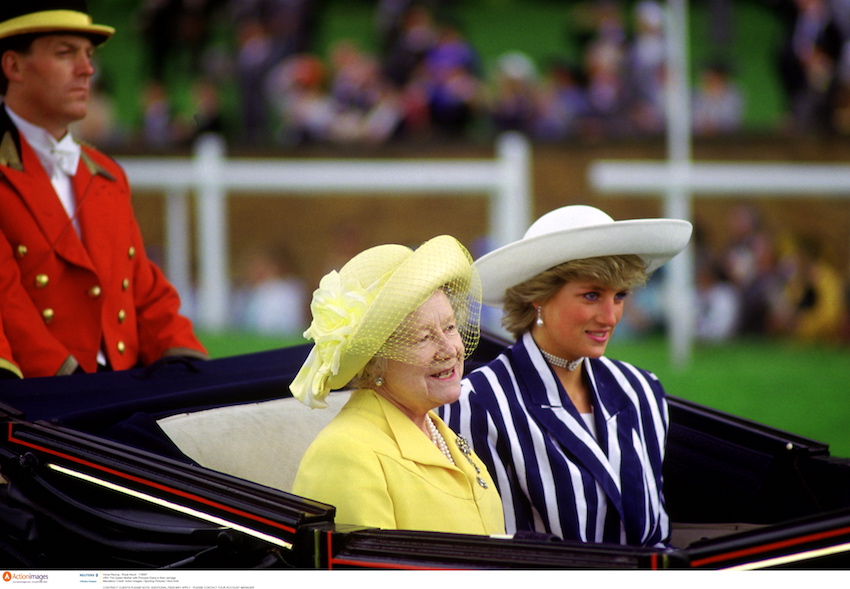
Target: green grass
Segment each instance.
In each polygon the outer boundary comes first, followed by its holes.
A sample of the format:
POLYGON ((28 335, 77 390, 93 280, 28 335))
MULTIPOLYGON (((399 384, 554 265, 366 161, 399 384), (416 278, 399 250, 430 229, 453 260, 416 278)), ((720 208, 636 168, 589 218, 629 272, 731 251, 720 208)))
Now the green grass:
POLYGON ((850 348, 796 345, 792 343, 766 340, 738 341, 720 346, 696 346, 689 367, 679 368, 673 366, 666 341, 662 339, 613 343, 608 350, 609 356, 629 361, 656 373, 669 394, 829 444, 833 455, 850 457, 850 384, 850 348))
MULTIPOLYGON (((720 346, 696 346, 689 367, 679 368, 672 364, 667 342, 662 337, 643 340, 615 340, 608 349, 608 356, 628 361, 654 372, 660 379, 669 394, 829 444, 833 456, 850 457, 850 348, 805 346, 776 341, 738 341, 720 346)), ((200 337, 214 358, 279 348, 298 343, 304 340, 256 336, 252 334, 227 332, 218 334, 202 333, 200 337)))

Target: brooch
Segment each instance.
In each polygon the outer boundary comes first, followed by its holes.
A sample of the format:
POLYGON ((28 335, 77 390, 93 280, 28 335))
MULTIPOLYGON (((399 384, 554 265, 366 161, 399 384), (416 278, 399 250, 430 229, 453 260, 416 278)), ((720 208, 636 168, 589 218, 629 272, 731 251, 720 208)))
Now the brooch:
POLYGON ((480 475, 481 471, 480 469, 471 458, 472 451, 468 442, 463 436, 458 435, 456 439, 456 443, 459 449, 473 467, 479 476, 476 477, 479 485, 487 490, 488 485, 480 475))

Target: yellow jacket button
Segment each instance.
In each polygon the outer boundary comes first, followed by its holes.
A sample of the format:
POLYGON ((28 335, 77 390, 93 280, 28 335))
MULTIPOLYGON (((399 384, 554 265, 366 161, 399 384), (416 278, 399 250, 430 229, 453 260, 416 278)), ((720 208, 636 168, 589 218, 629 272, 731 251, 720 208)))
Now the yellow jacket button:
POLYGON ((119 323, 123 323, 126 319, 126 314, 125 310, 121 309, 118 313, 118 319, 119 323))
POLYGON ((49 323, 53 320, 54 316, 54 312, 52 308, 47 308, 42 311, 42 316, 45 322, 45 323, 49 323))
POLYGON ((28 253, 28 249, 26 245, 21 244, 17 246, 16 250, 16 254, 18 258, 23 258, 28 253))
POLYGON ((95 298, 99 297, 102 293, 102 290, 100 286, 96 285, 89 289, 88 293, 91 298, 95 298))
POLYGON ((119 353, 123 354, 125 351, 126 347, 124 342, 123 341, 119 341, 116 346, 119 353))
POLYGON ((129 259, 133 259, 135 257, 136 251, 135 247, 131 245, 128 251, 128 255, 129 259))
POLYGON ((44 274, 38 274, 35 278, 35 284, 36 288, 42 288, 46 287, 49 281, 48 275, 44 274))
POLYGON ((130 286, 130 282, 129 278, 125 278, 122 282, 122 289, 126 291, 129 287, 130 286))

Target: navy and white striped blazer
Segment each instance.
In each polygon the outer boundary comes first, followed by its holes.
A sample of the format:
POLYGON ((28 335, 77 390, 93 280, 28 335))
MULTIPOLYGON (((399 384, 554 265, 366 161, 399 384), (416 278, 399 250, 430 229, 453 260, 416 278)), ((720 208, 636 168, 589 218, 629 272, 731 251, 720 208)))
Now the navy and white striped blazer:
POLYGON ((668 410, 664 390, 655 375, 624 362, 604 358, 585 360, 584 367, 592 388, 596 439, 592 434, 546 361, 529 333, 494 360, 469 374, 463 381, 460 400, 441 409, 445 422, 471 442, 476 453, 486 464, 502 495, 507 531, 532 530, 574 540, 662 547, 669 538, 670 524, 664 505, 662 486, 662 465, 668 428, 668 410))

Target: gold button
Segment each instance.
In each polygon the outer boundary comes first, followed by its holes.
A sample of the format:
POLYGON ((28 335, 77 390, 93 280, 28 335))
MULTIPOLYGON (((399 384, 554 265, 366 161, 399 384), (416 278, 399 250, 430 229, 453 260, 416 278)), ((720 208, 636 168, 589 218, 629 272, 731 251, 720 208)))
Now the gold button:
POLYGON ((102 289, 99 285, 95 285, 89 289, 88 293, 91 298, 95 298, 99 297, 102 293, 102 289))
POLYGON ((122 289, 126 291, 129 287, 130 286, 130 282, 129 278, 125 278, 122 282, 122 289))
POLYGON ((46 287, 49 281, 48 275, 44 274, 38 274, 35 278, 35 284, 36 288, 42 288, 46 287))
POLYGON ((53 320, 54 316, 54 312, 52 308, 47 308, 42 311, 43 320, 44 318, 45 323, 49 323, 53 320))
POLYGON ((21 244, 17 246, 16 250, 16 254, 18 258, 22 258, 27 255, 28 250, 27 246, 22 244, 21 244))
POLYGON ((123 341, 119 341, 117 344, 117 349, 119 353, 124 354, 125 350, 125 345, 123 341))
POLYGON ((136 251, 134 246, 130 246, 129 250, 128 251, 128 255, 129 259, 133 259, 135 257, 136 251))
POLYGON ((126 319, 126 314, 125 310, 121 309, 118 313, 118 319, 119 323, 123 323, 126 319))

